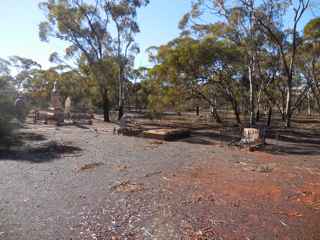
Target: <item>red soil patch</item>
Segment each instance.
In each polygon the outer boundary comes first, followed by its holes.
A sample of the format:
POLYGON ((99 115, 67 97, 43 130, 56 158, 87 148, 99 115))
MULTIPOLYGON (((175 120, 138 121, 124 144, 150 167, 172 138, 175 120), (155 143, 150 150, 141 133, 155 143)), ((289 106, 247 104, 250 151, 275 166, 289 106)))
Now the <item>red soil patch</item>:
MULTIPOLYGON (((296 172, 291 168, 283 166, 279 169, 267 174, 254 171, 247 171, 238 166, 231 166, 225 162, 216 160, 206 166, 195 166, 189 169, 180 171, 170 178, 166 187, 171 192, 180 195, 183 200, 184 207, 178 210, 185 214, 190 212, 190 216, 196 216, 197 221, 192 224, 183 227, 187 235, 186 239, 214 239, 218 237, 225 239, 320 239, 320 230, 317 226, 320 222, 320 177, 311 177, 306 173, 296 172)), ((259 161, 273 161, 279 157, 257 152, 251 155, 259 161)))

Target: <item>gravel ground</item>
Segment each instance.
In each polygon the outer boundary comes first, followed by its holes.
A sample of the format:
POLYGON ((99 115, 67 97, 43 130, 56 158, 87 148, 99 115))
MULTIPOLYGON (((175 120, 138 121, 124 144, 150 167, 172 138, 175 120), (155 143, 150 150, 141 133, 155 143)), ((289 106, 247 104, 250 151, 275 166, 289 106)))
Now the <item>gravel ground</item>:
POLYGON ((286 157, 262 153, 251 153, 209 144, 193 144, 189 142, 164 142, 148 139, 113 135, 113 124, 96 123, 88 128, 72 126, 59 127, 40 125, 28 125, 22 136, 26 142, 23 147, 13 147, 11 151, 0 154, 0 239, 10 240, 75 239, 312 239, 320 239, 320 233, 317 227, 320 223, 320 213, 316 206, 320 198, 320 172, 319 155, 286 157), (286 204, 290 196, 294 197, 294 203, 286 204), (266 227, 261 226, 260 216, 266 227), (282 194, 277 195, 278 189, 282 194))
POLYGON ((83 239, 89 237, 84 227, 86 223, 86 214, 102 206, 111 210, 119 204, 124 204, 125 198, 124 194, 112 192, 112 187, 124 182, 143 183, 145 188, 156 188, 159 181, 159 172, 166 173, 188 165, 210 153, 210 148, 205 146, 198 146, 194 147, 186 143, 173 142, 160 144, 152 140, 146 139, 112 135, 113 125, 99 125, 86 129, 79 128, 74 126, 57 128, 53 126, 47 126, 41 125, 31 126, 23 131, 31 136, 28 142, 28 149, 8 155, 0 156, 0 239, 83 239), (55 142, 74 147, 75 151, 65 153, 63 149, 59 155, 54 153, 37 151, 41 146, 45 146, 55 142), (88 169, 80 170, 88 165, 88 169), (94 164, 91 169, 89 164, 94 164))

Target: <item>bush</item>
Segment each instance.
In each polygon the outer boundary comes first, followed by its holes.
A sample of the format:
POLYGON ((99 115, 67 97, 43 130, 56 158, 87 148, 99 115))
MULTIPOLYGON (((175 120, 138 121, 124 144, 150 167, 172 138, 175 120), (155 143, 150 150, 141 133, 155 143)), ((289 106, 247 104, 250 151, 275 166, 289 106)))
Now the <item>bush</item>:
POLYGON ((16 125, 14 109, 14 105, 12 103, 5 100, 0 96, 0 113, 1 111, 0 118, 0 138, 4 137, 8 135, 12 132, 16 125))
POLYGON ((14 91, 10 86, 5 80, 0 78, 0 139, 2 139, 8 137, 16 127, 17 126, 17 122, 15 118, 15 112, 14 99, 15 95, 14 91))

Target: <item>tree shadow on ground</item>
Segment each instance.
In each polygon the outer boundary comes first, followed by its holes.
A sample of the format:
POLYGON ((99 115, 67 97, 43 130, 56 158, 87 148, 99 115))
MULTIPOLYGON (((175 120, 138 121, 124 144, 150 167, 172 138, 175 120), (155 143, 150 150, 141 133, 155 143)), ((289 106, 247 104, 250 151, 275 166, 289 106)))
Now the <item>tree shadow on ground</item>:
POLYGON ((48 139, 42 134, 40 134, 32 132, 16 132, 16 133, 6 136, 1 137, 0 140, 0 151, 3 150, 3 151, 6 150, 10 149, 14 147, 20 147, 24 145, 25 143, 30 142, 40 142, 45 141, 48 139))
POLYGON ((267 135, 268 139, 273 139, 285 142, 295 143, 310 144, 319 144, 319 148, 320 146, 320 133, 316 132, 315 130, 305 129, 272 129, 267 135))
POLYGON ((320 120, 312 118, 308 119, 309 118, 303 118, 299 119, 292 119, 293 124, 294 123, 305 124, 310 124, 314 123, 315 124, 319 124, 320 122, 320 120))
MULTIPOLYGON (((301 129, 294 130, 290 129, 273 129, 267 133, 267 145, 259 150, 273 154, 304 155, 320 155, 320 133, 312 132, 301 129)), ((198 131, 192 131, 191 137, 184 139, 182 139, 179 141, 193 144, 212 145, 218 144, 229 145, 233 145, 233 143, 239 143, 241 138, 240 129, 238 128, 229 128, 231 129, 219 130, 214 130, 210 129, 198 131)))
POLYGON ((292 145, 282 144, 268 144, 261 149, 258 150, 261 151, 266 152, 271 154, 280 155, 300 155, 305 156, 310 155, 308 156, 315 155, 320 155, 320 146, 313 145, 307 144, 303 144, 295 145, 297 144, 292 145))
MULTIPOLYGON (((8 147, 4 148, 0 148, 0 161, 24 161, 34 163, 40 163, 49 162, 61 158, 66 154, 74 154, 82 151, 81 148, 73 146, 69 144, 59 143, 55 141, 51 141, 39 144, 35 144, 25 145, 23 141, 22 142, 20 138, 19 142, 16 142, 8 147)), ((34 134, 30 135, 28 133, 28 139, 31 135, 33 140, 34 138, 38 139, 44 139, 39 136, 41 135, 34 134)))
POLYGON ((36 133, 30 132, 23 132, 19 133, 15 138, 16 138, 16 141, 20 141, 21 144, 21 142, 30 141, 44 141, 48 139, 44 136, 44 135, 36 133))
POLYGON ((237 134, 237 132, 230 132, 228 133, 220 131, 215 132, 211 131, 207 130, 209 131, 196 131, 192 132, 191 137, 180 140, 180 141, 189 143, 194 144, 213 145, 219 143, 227 144, 234 141, 239 140, 240 140, 240 134, 237 134))
POLYGON ((74 126, 81 129, 89 130, 91 128, 89 127, 84 124, 81 124, 77 123, 72 125, 74 126))

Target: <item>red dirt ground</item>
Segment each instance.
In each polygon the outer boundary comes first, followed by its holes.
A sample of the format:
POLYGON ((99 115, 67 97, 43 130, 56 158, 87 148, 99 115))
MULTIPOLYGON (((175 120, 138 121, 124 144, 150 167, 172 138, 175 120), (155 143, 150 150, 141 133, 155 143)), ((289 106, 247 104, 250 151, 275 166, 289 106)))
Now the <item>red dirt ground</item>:
MULTIPOLYGON (((174 194, 181 194, 186 198, 185 206, 179 209, 186 216, 197 216, 195 222, 184 225, 184 230, 186 235, 185 239, 320 239, 320 172, 306 168, 292 167, 290 163, 294 157, 277 156, 259 152, 247 153, 251 159, 250 163, 240 162, 232 167, 222 159, 215 159, 206 166, 194 166, 189 169, 174 174, 168 181, 166 189, 174 194), (264 168, 258 167, 262 164, 268 164, 264 168)), ((233 156, 244 154, 244 152, 231 150, 233 156)))

